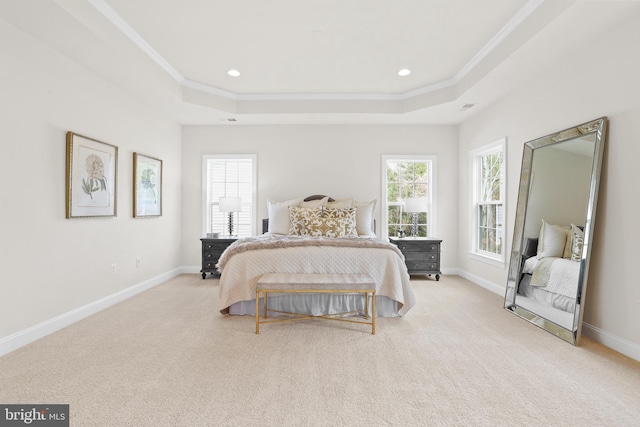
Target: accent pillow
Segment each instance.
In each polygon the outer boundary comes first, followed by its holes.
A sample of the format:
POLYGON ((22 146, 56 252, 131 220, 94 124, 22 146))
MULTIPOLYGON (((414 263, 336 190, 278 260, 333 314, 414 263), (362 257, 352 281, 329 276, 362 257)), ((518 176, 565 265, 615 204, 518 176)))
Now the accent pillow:
POLYGON ((571 255, 570 259, 577 262, 581 261, 583 248, 584 236, 584 232, 580 228, 573 224, 571 224, 571 229, 570 236, 569 240, 571 241, 571 255))
POLYGON ((302 200, 300 199, 293 199, 288 201, 278 202, 268 201, 269 232, 273 234, 283 234, 285 235, 289 233, 290 224, 289 213, 289 206, 299 206, 302 200))
POLYGON ((338 209, 323 207, 322 212, 322 217, 327 218, 343 219, 345 222, 345 231, 344 229, 345 236, 352 237, 357 237, 358 235, 356 227, 356 215, 357 209, 355 208, 338 209))
POLYGON ((549 224, 546 221, 542 220, 542 225, 539 238, 537 258, 540 259, 547 257, 562 257, 563 255, 570 227, 568 226, 561 226, 549 224))
POLYGON ((374 218, 374 214, 375 206, 377 201, 375 199, 369 202, 354 202, 354 206, 356 209, 356 231, 359 236, 375 237, 375 233, 373 224, 374 218))
POLYGON ((305 224, 310 220, 314 218, 322 218, 322 208, 307 208, 303 207, 289 206, 289 218, 290 222, 289 235, 295 235, 302 236, 306 235, 305 224))
POLYGON ((562 258, 567 259, 571 259, 572 241, 572 233, 570 229, 569 231, 563 252, 562 258))
POLYGON ((315 237, 321 237, 340 238, 345 237, 345 230, 347 221, 343 218, 331 218, 323 217, 321 218, 315 218, 306 222, 305 229, 307 235, 315 237))

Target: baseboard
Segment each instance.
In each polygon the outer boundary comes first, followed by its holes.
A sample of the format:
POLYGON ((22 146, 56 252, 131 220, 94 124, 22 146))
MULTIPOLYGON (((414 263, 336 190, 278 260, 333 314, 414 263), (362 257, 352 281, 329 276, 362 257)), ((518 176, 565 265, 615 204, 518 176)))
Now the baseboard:
MULTIPOLYGON (((583 321, 582 329, 582 333, 587 337, 597 342, 618 352, 635 360, 640 361, 640 345, 637 344, 598 328, 583 321)), ((483 278, 460 269, 449 269, 452 271, 457 270, 456 274, 482 287, 500 295, 504 295, 506 287, 498 285, 483 278)))
POLYGON ((181 267, 162 274, 100 299, 48 320, 35 325, 31 327, 0 339, 0 357, 55 332, 118 303, 132 297, 157 285, 178 275, 187 272, 181 267))
POLYGON ((463 270, 458 269, 457 274, 462 277, 494 293, 499 295, 504 296, 506 288, 503 286, 498 285, 479 276, 470 273, 463 270))
POLYGON ((640 345, 614 335, 608 332, 587 323, 583 322, 582 327, 582 334, 587 337, 597 342, 618 352, 635 360, 640 361, 640 345))
POLYGON ((201 271, 202 267, 200 266, 185 266, 181 267, 181 273, 184 274, 197 274, 201 273, 202 269, 201 271))

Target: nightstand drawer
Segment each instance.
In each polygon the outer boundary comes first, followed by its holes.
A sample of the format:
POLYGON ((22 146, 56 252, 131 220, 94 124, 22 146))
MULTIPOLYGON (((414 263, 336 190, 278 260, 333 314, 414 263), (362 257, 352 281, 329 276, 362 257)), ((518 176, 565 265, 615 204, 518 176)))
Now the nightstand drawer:
POLYGON ((433 263, 437 263, 439 259, 439 253, 434 253, 412 252, 405 252, 404 254, 406 262, 413 261, 427 261, 433 263))
POLYGON ((204 261, 203 264, 203 269, 206 270, 215 271, 217 262, 219 262, 218 261, 217 257, 215 260, 211 261, 204 261))
POLYGON ((438 263, 433 263, 425 261, 412 261, 406 260, 406 264, 408 271, 413 272, 439 272, 439 267, 438 263))
POLYGON ((437 243, 413 242, 402 242, 397 244, 402 252, 421 252, 438 253, 440 245, 437 243))
POLYGON ((203 257, 205 261, 217 261, 222 254, 223 251, 206 251, 203 253, 203 257))
POLYGON ((215 251, 221 253, 228 247, 230 243, 228 242, 221 242, 205 241, 207 242, 203 242, 203 250, 208 251, 215 251))

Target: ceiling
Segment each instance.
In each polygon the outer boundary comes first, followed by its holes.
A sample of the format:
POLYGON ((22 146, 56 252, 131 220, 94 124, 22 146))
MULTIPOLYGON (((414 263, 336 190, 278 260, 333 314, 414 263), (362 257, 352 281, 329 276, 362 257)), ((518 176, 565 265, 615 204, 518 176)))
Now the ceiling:
POLYGON ((272 3, 262 0, 215 1, 211 0, 51 0, 22 0, 18 2, 0 2, 0 16, 75 61, 186 124, 325 123, 461 123, 519 86, 584 38, 592 37, 628 13, 633 2, 546 0, 281 0, 272 3), (407 67, 412 73, 401 78, 397 72, 407 67), (241 76, 231 78, 226 71, 237 69, 241 76), (460 111, 464 104, 474 105, 471 109, 460 111))

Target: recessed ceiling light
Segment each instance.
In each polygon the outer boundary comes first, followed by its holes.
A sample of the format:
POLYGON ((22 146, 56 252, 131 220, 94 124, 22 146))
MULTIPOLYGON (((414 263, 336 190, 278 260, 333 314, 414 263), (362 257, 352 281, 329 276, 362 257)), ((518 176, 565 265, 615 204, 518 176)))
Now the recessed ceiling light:
POLYGON ((231 69, 227 71, 227 73, 229 76, 236 77, 240 76, 240 72, 237 70, 235 69, 231 69))
POLYGON ((399 70, 397 74, 402 77, 407 76, 411 73, 411 70, 405 68, 400 70, 399 70))

